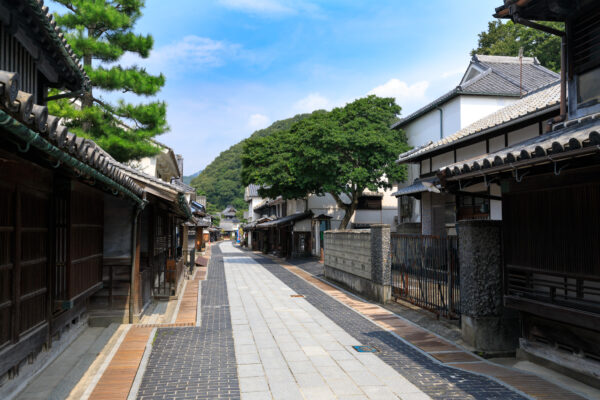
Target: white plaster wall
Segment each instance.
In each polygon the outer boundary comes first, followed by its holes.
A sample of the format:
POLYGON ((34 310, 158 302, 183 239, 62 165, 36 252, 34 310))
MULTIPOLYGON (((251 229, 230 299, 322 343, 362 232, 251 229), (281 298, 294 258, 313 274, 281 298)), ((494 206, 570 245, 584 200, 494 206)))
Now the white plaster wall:
MULTIPOLYGON (((495 220, 502 220, 502 201, 498 200, 490 200, 490 219, 495 220)), ((501 196, 501 189, 500 185, 496 184, 490 184, 490 194, 496 196, 501 196)))
POLYGON ((456 150, 457 159, 456 157, 457 162, 470 159, 485 154, 486 150, 486 145, 485 140, 462 148, 456 150))
MULTIPOLYGON (((440 138, 440 113, 436 108, 408 124, 403 128, 407 135, 409 145, 413 147, 418 147, 430 141, 437 142, 440 138)), ((448 136, 458 131, 461 127, 461 111, 460 113, 461 104, 459 96, 442 105, 443 114, 443 126, 444 136, 448 136)))
POLYGON ((432 160, 432 167, 433 171, 436 171, 443 167, 445 167, 453 163, 454 161, 454 152, 448 152, 433 157, 432 160))
POLYGON ((524 128, 510 132, 508 134, 508 144, 509 146, 523 141, 539 135, 539 124, 534 124, 524 128))
POLYGON ((294 223, 293 230, 295 232, 311 232, 312 220, 309 218, 294 223))
POLYGON ((420 170, 420 174, 426 174, 430 172, 430 163, 429 158, 428 158, 421 161, 420 170))
MULTIPOLYGON (((494 152, 503 149, 505 146, 505 140, 504 135, 500 135, 489 139, 489 150, 490 152, 494 152)), ((484 155, 484 152, 480 153, 484 155)))
POLYGON ((461 129, 471 124, 488 115, 493 113, 502 108, 514 103, 520 99, 513 97, 478 96, 471 96, 465 95, 460 97, 461 106, 460 109, 460 129, 461 129))
POLYGON ((318 216, 322 214, 328 216, 332 217, 331 222, 331 229, 338 229, 342 219, 344 215, 344 211, 339 209, 334 199, 330 194, 326 194, 322 196, 314 195, 308 195, 308 209, 313 212, 314 216, 318 216))
POLYGON ((254 221, 258 219, 260 215, 258 213, 254 212, 254 208, 263 200, 261 197, 251 197, 249 203, 248 201, 249 206, 248 210, 249 216, 248 222, 254 221))

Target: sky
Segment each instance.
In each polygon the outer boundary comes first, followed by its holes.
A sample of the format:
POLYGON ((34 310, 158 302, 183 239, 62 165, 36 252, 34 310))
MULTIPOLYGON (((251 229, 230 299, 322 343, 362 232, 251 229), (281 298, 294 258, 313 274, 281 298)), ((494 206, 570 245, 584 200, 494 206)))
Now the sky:
POLYGON ((502 4, 502 0, 463 0, 459 2, 446 0, 411 1, 405 0, 171 0, 146 0, 146 6, 136 28, 138 32, 151 34, 155 42, 154 48, 147 60, 125 55, 123 64, 138 64, 153 73, 162 72, 166 77, 166 85, 156 98, 167 101, 170 131, 156 138, 184 156, 184 174, 188 175, 203 168, 222 152, 259 129, 269 126, 272 122, 317 109, 330 109, 370 94, 396 98, 405 116, 457 85, 469 63, 471 49, 477 46, 477 34, 486 29, 495 7, 502 4))

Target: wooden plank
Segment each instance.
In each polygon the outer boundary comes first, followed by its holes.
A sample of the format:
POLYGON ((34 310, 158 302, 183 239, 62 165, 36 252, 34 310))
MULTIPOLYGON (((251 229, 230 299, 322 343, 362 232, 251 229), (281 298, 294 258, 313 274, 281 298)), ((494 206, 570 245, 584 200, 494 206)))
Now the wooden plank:
POLYGON ((504 296, 504 303, 506 307, 515 309, 554 320, 560 321, 596 331, 600 331, 600 315, 567 307, 563 307, 539 301, 513 296, 504 296))
POLYGON ((31 353, 40 349, 43 344, 46 340, 48 335, 48 324, 44 322, 41 326, 24 335, 18 343, 9 346, 0 351, 0 376, 4 375, 8 370, 19 363, 31 353))
POLYGON ((110 400, 127 399, 130 390, 134 380, 150 334, 153 328, 149 327, 137 327, 133 326, 129 331, 89 398, 91 400, 110 400))

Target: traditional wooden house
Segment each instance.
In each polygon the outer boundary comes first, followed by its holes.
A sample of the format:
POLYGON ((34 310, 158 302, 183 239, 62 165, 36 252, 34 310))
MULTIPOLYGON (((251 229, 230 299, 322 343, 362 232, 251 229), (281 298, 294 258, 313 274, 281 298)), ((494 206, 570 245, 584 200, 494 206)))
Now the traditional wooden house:
POLYGON ((124 172, 124 166, 115 161, 93 142, 70 133, 56 117, 50 116, 44 104, 54 99, 46 97, 47 89, 53 87, 63 90, 61 97, 80 95, 86 88, 89 80, 42 2, 1 0, 0 5, 0 343, 0 397, 7 395, 42 364, 52 358, 86 320, 89 298, 102 287, 106 250, 115 232, 129 251, 135 241, 134 231, 126 226, 145 205, 143 189, 124 172), (124 210, 119 221, 110 217, 114 203, 124 210))
MULTIPOLYGON (((452 90, 394 124, 392 128, 404 130, 410 144, 414 149, 400 156, 400 161, 409 164, 407 181, 399 185, 397 208, 398 232, 440 235, 454 232, 453 227, 457 219, 470 217, 498 219, 500 206, 487 198, 467 196, 462 200, 453 196, 439 195, 430 178, 440 166, 466 159, 476 154, 488 141, 490 128, 497 128, 500 123, 508 122, 514 127, 513 117, 522 115, 523 106, 512 106, 525 97, 555 83, 559 78, 558 74, 540 65, 537 59, 528 57, 516 57, 473 55, 459 84, 452 90), (505 115, 508 109, 511 115, 505 115)), ((535 120, 530 128, 519 122, 523 131, 513 133, 506 143, 515 143, 521 136, 539 133, 535 120)), ((487 193, 487 188, 469 189, 480 194, 498 196, 500 191, 498 186, 491 186, 491 193, 487 193)), ((499 136, 488 143, 494 150, 505 145, 499 136)), ((536 99, 547 94, 537 94, 536 99)))
MULTIPOLYGON (((560 0, 507 0, 497 11, 496 15, 563 38, 561 83, 527 96, 514 105, 519 109, 505 108, 509 115, 498 114, 499 122, 478 132, 469 132, 446 143, 437 143, 434 147, 455 157, 459 150, 455 143, 473 141, 468 157, 452 159, 444 163, 430 164, 431 177, 439 179, 436 190, 461 197, 467 189, 478 185, 484 189, 496 184, 500 192, 488 199, 498 201, 501 206, 502 254, 500 258, 504 308, 518 313, 519 354, 559 369, 590 384, 600 386, 600 258, 596 244, 600 237, 600 214, 597 207, 600 197, 600 90, 597 84, 600 80, 600 4, 593 0, 571 2, 560 0), (566 31, 559 31, 531 21, 564 21, 566 31), (489 134, 485 147, 476 143, 478 138, 489 134), (499 147, 491 146, 496 140, 504 141, 499 147)), ((403 160, 426 161, 436 150, 429 145, 404 156, 403 160)))
POLYGON ((59 88, 63 93, 58 97, 77 97, 87 89, 88 78, 41 1, 0 0, 0 399, 10 394, 42 365, 50 361, 85 326, 90 313, 100 310, 118 314, 120 320, 133 322, 148 302, 148 281, 152 285, 156 276, 161 276, 161 263, 177 259, 176 222, 190 217, 183 193, 170 184, 163 185, 116 161, 92 141, 78 137, 61 124, 58 118, 49 115, 45 103, 57 98, 46 97, 48 87, 59 88))
POLYGON ((462 182, 458 191, 450 192, 441 190, 439 179, 437 175, 445 160, 460 163, 487 151, 496 151, 524 140, 542 135, 547 130, 546 121, 559 115, 560 91, 560 83, 557 81, 526 95, 520 100, 487 116, 444 138, 435 142, 431 142, 400 155, 397 162, 415 166, 419 176, 410 184, 400 188, 395 194, 399 198, 398 219, 400 232, 407 233, 439 236, 456 235, 455 225, 458 221, 476 219, 502 220, 502 194, 500 182, 496 180, 481 182, 462 182), (419 200, 414 203, 410 198, 419 200))

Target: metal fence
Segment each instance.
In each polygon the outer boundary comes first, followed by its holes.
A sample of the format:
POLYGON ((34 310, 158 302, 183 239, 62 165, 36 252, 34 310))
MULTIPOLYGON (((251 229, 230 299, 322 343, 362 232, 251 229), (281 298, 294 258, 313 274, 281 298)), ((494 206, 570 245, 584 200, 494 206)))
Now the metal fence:
POLYGON ((445 237, 440 237, 416 235, 391 234, 392 272, 392 293, 396 300, 400 298, 445 318, 456 319, 460 317, 460 288, 457 238, 453 236, 445 237))

